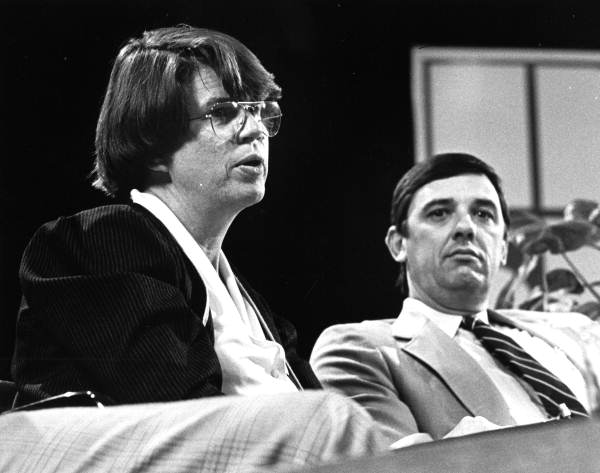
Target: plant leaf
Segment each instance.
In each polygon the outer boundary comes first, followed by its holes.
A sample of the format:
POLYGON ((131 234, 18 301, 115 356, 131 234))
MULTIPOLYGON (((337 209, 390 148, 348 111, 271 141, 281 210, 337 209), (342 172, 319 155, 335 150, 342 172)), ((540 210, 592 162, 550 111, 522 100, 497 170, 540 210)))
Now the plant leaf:
MULTIPOLYGON (((548 306, 547 311, 552 312, 568 312, 572 310, 574 303, 573 299, 563 290, 560 290, 548 295, 548 306)), ((526 310, 543 310, 543 294, 538 294, 519 304, 518 308, 526 310)))
POLYGON ((527 300, 522 302, 518 306, 519 309, 528 310, 541 310, 542 302, 542 295, 538 294, 539 295, 534 296, 527 300))
POLYGON ((568 221, 563 221, 548 225, 540 232, 536 235, 533 231, 524 236, 521 250, 531 254, 540 254, 546 251, 555 254, 577 250, 587 244, 594 242, 598 232, 598 228, 590 222, 577 220, 570 220, 568 221))
POLYGON ((563 212, 564 219, 569 221, 573 220, 586 221, 591 221, 590 217, 593 212, 599 208, 599 204, 595 201, 590 200, 586 199, 574 199, 566 206, 563 212))
POLYGON ((544 220, 540 217, 528 211, 520 209, 511 209, 509 213, 510 215, 510 227, 513 232, 525 226, 532 224, 537 224, 544 227, 545 223, 544 220))
POLYGON ((550 225, 545 229, 560 240, 562 244, 564 252, 572 251, 576 250, 589 243, 593 242, 598 231, 597 227, 591 223, 586 221, 571 221, 558 222, 550 225))
POLYGON ((558 268, 550 271, 546 274, 546 279, 548 287, 548 291, 551 292, 557 291, 563 288, 567 293, 578 294, 583 294, 584 288, 575 275, 571 270, 563 268, 558 268))
POLYGON ((600 316, 600 303, 595 301, 591 301, 581 304, 574 308, 574 311, 588 316, 593 320, 597 320, 600 316))
POLYGON ((527 253, 526 249, 542 235, 546 226, 545 222, 541 221, 538 221, 529 223, 518 228, 511 228, 509 237, 511 242, 523 253, 527 253))
MULTIPOLYGON (((600 207, 593 210, 588 219, 591 223, 597 227, 597 229, 600 229, 600 207)), ((600 239, 600 231, 597 231, 597 234, 595 240, 596 240, 600 239)))
POLYGON ((563 245, 560 238, 548 232, 542 232, 537 238, 530 241, 523 247, 523 251, 531 255, 539 255, 549 251, 554 254, 563 252, 563 245))
POLYGON ((573 199, 565 208, 563 212, 564 218, 567 221, 574 221, 589 222, 596 227, 596 233, 591 236, 591 240, 596 241, 600 240, 600 205, 596 201, 585 199, 573 199))

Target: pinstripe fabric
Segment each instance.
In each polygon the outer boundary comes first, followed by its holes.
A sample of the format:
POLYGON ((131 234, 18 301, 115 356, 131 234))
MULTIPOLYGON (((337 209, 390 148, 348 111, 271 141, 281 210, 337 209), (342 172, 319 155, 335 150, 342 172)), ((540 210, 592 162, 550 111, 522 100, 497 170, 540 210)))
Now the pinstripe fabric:
POLYGON ((560 404, 565 404, 570 410, 573 416, 587 416, 587 412, 568 387, 530 355, 517 343, 511 338, 496 330, 486 323, 472 317, 464 317, 461 323, 461 327, 472 331, 486 349, 497 359, 532 387, 537 394, 549 415, 557 417, 561 415, 560 404))
POLYGON ((104 408, 67 408, 6 414, 0 416, 0 470, 4 473, 87 472, 196 472, 211 473, 272 471, 275 467, 284 471, 293 466, 314 465, 346 457, 367 455, 384 450, 387 445, 368 414, 358 405, 339 395, 319 390, 274 395, 245 397, 231 396, 174 402, 119 406, 104 408))
MULTIPOLYGON (((204 327, 201 321, 206 301, 206 292, 201 280, 165 227, 143 208, 135 205, 113 205, 88 210, 44 225, 34 235, 23 255, 20 271, 23 299, 18 319, 13 375, 20 389, 20 403, 25 403, 70 390, 96 390, 113 398, 116 403, 162 402, 220 394, 221 370, 213 347, 214 337, 210 326, 204 327)), ((272 315, 261 297, 242 281, 285 350, 286 356, 306 387, 319 387, 318 383, 307 362, 300 359, 295 352, 295 331, 289 323, 272 315)))

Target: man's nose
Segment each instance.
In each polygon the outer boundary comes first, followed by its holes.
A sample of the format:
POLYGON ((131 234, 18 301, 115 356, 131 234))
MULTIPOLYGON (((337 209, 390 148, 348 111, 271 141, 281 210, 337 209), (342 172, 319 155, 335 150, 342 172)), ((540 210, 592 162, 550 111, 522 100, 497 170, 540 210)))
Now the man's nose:
POLYGON ((454 235, 453 235, 455 239, 461 238, 472 239, 475 233, 476 227, 472 217, 468 212, 466 212, 458 215, 456 224, 454 230, 454 235))

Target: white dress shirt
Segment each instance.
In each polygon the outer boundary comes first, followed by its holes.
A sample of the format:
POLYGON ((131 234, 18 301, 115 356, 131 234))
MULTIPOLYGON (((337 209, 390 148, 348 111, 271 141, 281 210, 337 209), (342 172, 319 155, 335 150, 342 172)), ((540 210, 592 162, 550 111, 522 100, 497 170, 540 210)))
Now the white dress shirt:
POLYGON ((223 377, 222 390, 225 394, 252 394, 297 391, 296 385, 290 380, 283 347, 274 340, 268 340, 264 334, 258 310, 243 287, 239 285, 222 250, 218 258, 218 273, 202 249, 168 206, 153 194, 141 192, 134 189, 130 192, 132 201, 144 207, 163 223, 192 263, 203 281, 207 291, 207 304, 202 318, 205 325, 210 314, 212 318, 215 336, 215 350, 220 363, 223 377))

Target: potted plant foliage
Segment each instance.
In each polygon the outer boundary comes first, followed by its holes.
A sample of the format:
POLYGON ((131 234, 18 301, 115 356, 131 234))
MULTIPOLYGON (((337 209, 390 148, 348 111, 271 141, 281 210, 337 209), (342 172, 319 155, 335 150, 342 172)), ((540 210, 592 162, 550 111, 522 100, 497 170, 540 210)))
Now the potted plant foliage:
POLYGON ((589 281, 575 265, 569 254, 586 246, 600 252, 600 205, 594 201, 576 198, 565 207, 562 219, 556 222, 548 223, 542 218, 527 212, 520 211, 510 213, 512 221, 509 242, 513 256, 513 276, 502 289, 495 304, 497 308, 515 308, 546 311, 573 311, 582 313, 595 320, 600 317, 600 281, 589 281), (561 256, 567 267, 545 271, 544 257, 547 253, 561 256), (516 295, 518 290, 529 285, 535 271, 539 284, 528 288, 529 296, 526 300, 518 301, 516 295), (580 304, 581 295, 587 293, 591 298, 587 301, 580 304))

